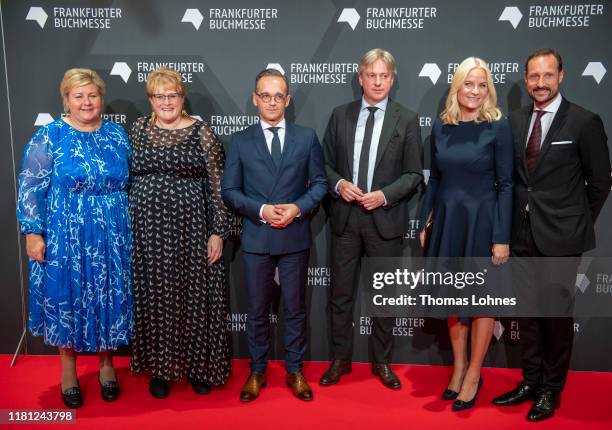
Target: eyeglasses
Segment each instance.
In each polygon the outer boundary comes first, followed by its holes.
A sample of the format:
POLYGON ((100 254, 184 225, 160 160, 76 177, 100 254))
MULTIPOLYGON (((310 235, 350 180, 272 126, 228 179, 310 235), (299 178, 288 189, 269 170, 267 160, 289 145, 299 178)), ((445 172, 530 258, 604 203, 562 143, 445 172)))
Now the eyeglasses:
POLYGON ((265 103, 270 103, 273 98, 276 103, 283 103, 287 99, 288 95, 278 93, 278 94, 273 95, 273 96, 267 93, 254 93, 265 103))
POLYGON ((169 94, 153 94, 152 96, 155 101, 159 103, 165 102, 166 100, 172 102, 176 101, 179 97, 182 97, 182 94, 176 93, 171 93, 169 94))

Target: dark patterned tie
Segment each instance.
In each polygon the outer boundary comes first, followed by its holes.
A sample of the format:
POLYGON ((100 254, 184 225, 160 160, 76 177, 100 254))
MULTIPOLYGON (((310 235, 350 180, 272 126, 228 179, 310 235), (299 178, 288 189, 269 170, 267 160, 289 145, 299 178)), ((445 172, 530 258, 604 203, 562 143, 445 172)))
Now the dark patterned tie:
POLYGON ((271 143, 271 155, 276 168, 278 168, 280 165, 282 155, 280 139, 278 133, 279 127, 269 127, 268 130, 272 132, 274 136, 271 143))
POLYGON ((364 136, 359 159, 358 180, 358 186, 364 193, 368 193, 368 172, 369 156, 374 125, 375 113, 378 109, 377 107, 373 106, 366 107, 370 112, 366 122, 364 136))
POLYGON ((541 117, 548 112, 541 110, 536 111, 536 116, 532 130, 528 140, 526 151, 526 155, 528 174, 531 175, 535 167, 540 151, 542 136, 541 117))

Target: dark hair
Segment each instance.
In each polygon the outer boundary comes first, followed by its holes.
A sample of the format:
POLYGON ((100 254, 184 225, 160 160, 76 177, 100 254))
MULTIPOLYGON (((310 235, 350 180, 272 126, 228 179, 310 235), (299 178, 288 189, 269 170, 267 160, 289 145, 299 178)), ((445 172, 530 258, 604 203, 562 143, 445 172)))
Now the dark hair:
POLYGON ((528 67, 528 63, 534 58, 542 56, 547 56, 551 55, 555 57, 557 61, 558 65, 558 70, 560 73, 563 69, 563 62, 560 54, 555 50, 551 48, 539 48, 531 53, 527 59, 525 63, 525 73, 527 73, 528 67))
POLYGON ((258 73, 255 80, 255 91, 257 91, 257 86, 260 79, 264 77, 278 77, 282 79, 285 83, 286 85, 287 93, 289 90, 289 85, 288 80, 285 75, 284 75, 279 71, 275 69, 267 68, 269 69, 265 69, 258 73))

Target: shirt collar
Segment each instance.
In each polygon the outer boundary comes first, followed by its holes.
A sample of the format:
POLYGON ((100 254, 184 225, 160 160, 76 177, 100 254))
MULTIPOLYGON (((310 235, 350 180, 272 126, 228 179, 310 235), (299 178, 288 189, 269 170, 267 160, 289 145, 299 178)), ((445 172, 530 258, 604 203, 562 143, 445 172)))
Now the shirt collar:
MULTIPOLYGON (((380 102, 374 105, 376 107, 382 111, 385 112, 389 100, 388 96, 380 102)), ((359 110, 364 110, 371 105, 369 105, 366 101, 364 97, 362 97, 361 109, 359 110)))
POLYGON ((558 93, 554 100, 548 105, 543 109, 536 109, 534 104, 534 111, 541 110, 551 113, 556 114, 561 104, 562 100, 562 98, 561 93, 558 93))
MULTIPOLYGON (((260 124, 263 130, 267 130, 269 128, 273 126, 260 118, 260 124)), ((281 129, 285 129, 286 127, 286 120, 283 118, 277 125, 276 123, 276 127, 278 127, 281 129)))

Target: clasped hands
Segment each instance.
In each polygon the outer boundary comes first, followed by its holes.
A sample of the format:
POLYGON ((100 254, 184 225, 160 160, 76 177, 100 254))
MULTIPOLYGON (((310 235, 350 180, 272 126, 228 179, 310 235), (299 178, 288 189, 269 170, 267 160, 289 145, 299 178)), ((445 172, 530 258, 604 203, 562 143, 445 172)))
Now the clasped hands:
POLYGON ((364 193, 359 187, 348 181, 343 179, 338 185, 338 191, 342 198, 347 202, 356 202, 368 210, 373 210, 381 206, 385 203, 385 199, 384 194, 380 190, 364 193))
POLYGON ((262 216, 264 220, 274 228, 278 228, 281 229, 286 227, 300 214, 300 210, 298 206, 292 203, 287 204, 265 204, 262 210, 262 216))

